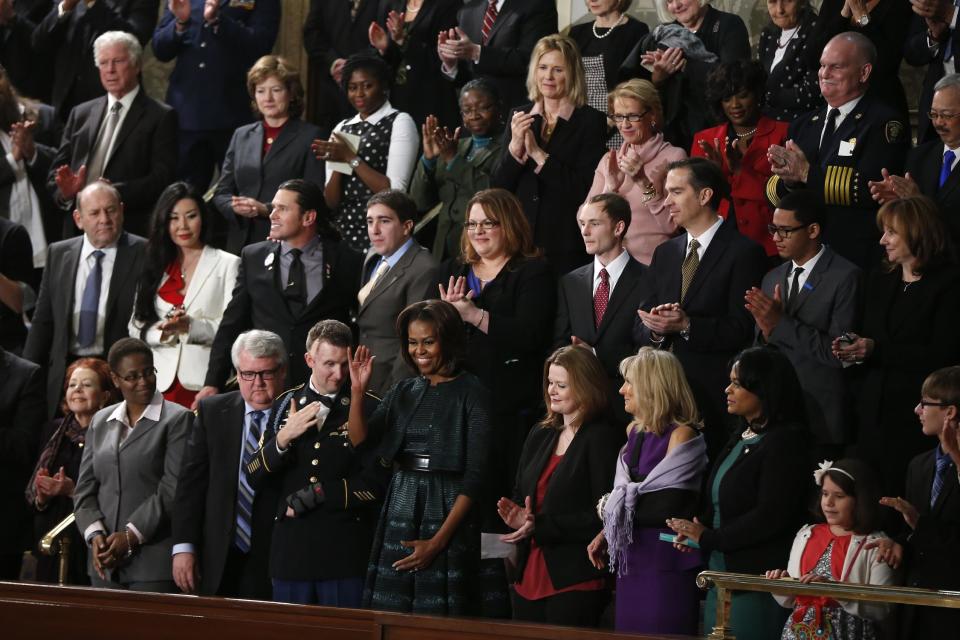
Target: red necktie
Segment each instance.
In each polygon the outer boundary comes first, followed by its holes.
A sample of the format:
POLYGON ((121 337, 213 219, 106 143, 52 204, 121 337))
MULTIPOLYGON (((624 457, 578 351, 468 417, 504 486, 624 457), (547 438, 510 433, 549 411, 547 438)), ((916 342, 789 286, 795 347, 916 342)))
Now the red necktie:
POLYGON ((609 275, 606 269, 602 268, 599 273, 600 281, 593 299, 594 306, 595 326, 598 327, 600 326, 608 304, 610 291, 609 282, 609 275))
POLYGON ((497 0, 489 0, 489 2, 483 21, 481 33, 481 44, 486 44, 488 40, 491 31, 498 15, 497 4, 497 0))

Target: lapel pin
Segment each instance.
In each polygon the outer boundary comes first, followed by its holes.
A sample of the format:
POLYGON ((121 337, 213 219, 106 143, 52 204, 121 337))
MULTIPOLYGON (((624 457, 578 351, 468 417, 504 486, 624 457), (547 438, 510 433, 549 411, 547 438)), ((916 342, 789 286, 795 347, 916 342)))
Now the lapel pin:
POLYGON ((857 113, 856 115, 855 113, 854 119, 857 120, 861 119, 862 115, 862 113, 857 113))
POLYGON ((299 399, 299 404, 301 405, 305 405, 307 400, 305 396, 299 399))
POLYGON ((268 269, 272 268, 275 258, 275 254, 272 252, 266 256, 264 263, 264 266, 268 268, 268 269))

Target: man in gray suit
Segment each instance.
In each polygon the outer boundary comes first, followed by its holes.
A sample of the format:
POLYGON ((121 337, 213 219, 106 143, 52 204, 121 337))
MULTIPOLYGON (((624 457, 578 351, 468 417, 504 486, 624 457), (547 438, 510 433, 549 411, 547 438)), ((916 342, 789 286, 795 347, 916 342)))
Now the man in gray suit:
POLYGON ((401 347, 395 325, 398 314, 410 304, 423 300, 437 263, 428 250, 417 243, 412 236, 417 210, 415 202, 401 190, 386 190, 371 196, 367 206, 367 230, 371 245, 364 262, 361 285, 358 295, 359 308, 357 322, 359 329, 360 343, 366 345, 377 359, 369 386, 373 393, 381 395, 398 380, 415 375, 400 355, 401 347))
POLYGON ((830 456, 840 455, 845 441, 845 383, 842 363, 832 354, 831 344, 834 339, 857 328, 860 269, 822 243, 823 207, 809 191, 795 191, 782 199, 769 228, 784 263, 766 274, 762 282, 762 290, 753 287, 746 294, 747 307, 757 323, 757 340, 772 345, 784 352, 794 365, 806 397, 810 429, 815 437, 815 453, 830 456))
POLYGON ((72 218, 84 235, 50 245, 32 324, 24 350, 24 357, 46 368, 48 417, 53 417, 60 401, 67 364, 80 357, 103 357, 117 340, 128 335, 127 324, 131 316, 136 284, 143 260, 144 238, 123 231, 123 205, 117 188, 97 180, 80 191, 72 218))

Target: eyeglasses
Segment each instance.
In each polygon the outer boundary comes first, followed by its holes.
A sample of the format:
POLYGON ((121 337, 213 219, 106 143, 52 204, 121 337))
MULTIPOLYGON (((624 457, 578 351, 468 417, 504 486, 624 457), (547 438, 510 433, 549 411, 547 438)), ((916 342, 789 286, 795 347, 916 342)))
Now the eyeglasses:
POLYGON ((932 122, 938 119, 946 121, 952 120, 960 116, 960 112, 950 112, 942 111, 930 110, 927 115, 932 122))
POLYGON ((460 112, 462 116, 467 117, 480 113, 488 113, 494 110, 494 105, 490 104, 486 104, 484 105, 479 105, 475 107, 471 107, 461 108, 460 112))
POLYGON ((608 114, 608 118, 612 120, 617 124, 621 124, 625 121, 632 123, 636 123, 642 120, 643 117, 648 114, 650 110, 648 109, 639 114, 634 113, 628 114, 608 114))
POLYGON ((465 224, 465 228, 469 231, 475 231, 479 228, 481 228, 485 231, 489 231, 501 225, 497 220, 486 219, 480 222, 474 221, 467 221, 465 224))
POLYGON ((117 374, 120 379, 127 383, 132 384, 137 382, 142 379, 146 380, 147 379, 155 378, 157 371, 155 368, 151 367, 138 372, 132 372, 124 376, 120 376, 117 374))
POLYGON ((788 239, 793 232, 806 228, 807 225, 800 225, 792 227, 786 227, 769 224, 768 223, 767 228, 768 233, 772 236, 778 236, 784 239, 788 239))
POLYGON ((924 408, 929 407, 943 407, 952 406, 952 403, 933 401, 929 401, 921 399, 918 405, 924 408))
POLYGON ((238 377, 245 381, 253 381, 258 377, 264 381, 274 379, 277 373, 282 367, 278 366, 272 369, 256 371, 238 371, 238 377))

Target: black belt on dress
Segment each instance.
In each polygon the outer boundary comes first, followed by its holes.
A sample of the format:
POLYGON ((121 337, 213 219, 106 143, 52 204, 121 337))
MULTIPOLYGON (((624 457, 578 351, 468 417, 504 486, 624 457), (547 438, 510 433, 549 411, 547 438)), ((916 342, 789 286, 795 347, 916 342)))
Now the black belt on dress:
POLYGON ((426 455, 407 453, 402 453, 397 458, 397 462, 401 471, 406 471, 427 472, 431 471, 430 466, 430 456, 426 455))

